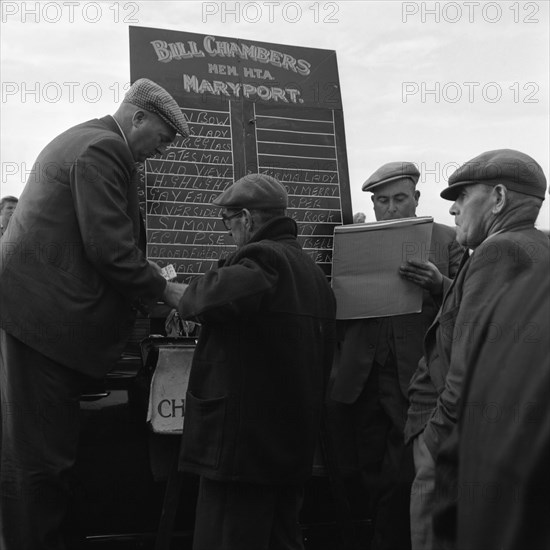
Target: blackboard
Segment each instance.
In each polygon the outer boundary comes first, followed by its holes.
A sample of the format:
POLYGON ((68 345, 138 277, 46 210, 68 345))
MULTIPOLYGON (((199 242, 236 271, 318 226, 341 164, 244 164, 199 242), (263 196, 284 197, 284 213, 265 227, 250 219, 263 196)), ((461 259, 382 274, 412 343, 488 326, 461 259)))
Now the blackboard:
POLYGON ((288 215, 297 221, 300 243, 330 278, 334 226, 352 222, 351 204, 342 107, 335 51, 263 43, 208 35, 130 26, 130 57, 131 81, 146 77, 158 82, 173 95, 188 121, 191 135, 185 139, 179 136, 164 155, 148 159, 139 169, 140 202, 145 216, 148 246, 147 256, 161 265, 174 264, 180 282, 187 282, 217 265, 217 261, 236 250, 220 219, 220 209, 210 203, 237 179, 248 173, 262 172, 277 177, 290 193, 288 215))

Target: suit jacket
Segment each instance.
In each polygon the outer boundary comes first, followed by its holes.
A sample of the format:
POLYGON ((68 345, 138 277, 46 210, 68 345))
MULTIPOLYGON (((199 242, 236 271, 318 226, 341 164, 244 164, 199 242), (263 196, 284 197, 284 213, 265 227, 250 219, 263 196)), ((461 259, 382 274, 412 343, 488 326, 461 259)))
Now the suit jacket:
POLYGON ((335 298, 324 274, 302 250, 296 238, 297 224, 289 217, 279 217, 265 224, 252 240, 227 259, 222 266, 192 281, 179 303, 180 314, 187 318, 198 318, 203 324, 193 362, 187 393, 180 465, 184 470, 217 480, 275 484, 301 483, 311 474, 314 452, 318 440, 321 409, 334 347, 335 298))
POLYGON ((6 331, 42 354, 66 366, 96 377, 102 377, 120 356, 135 319, 133 304, 137 301, 154 301, 162 295, 167 282, 149 266, 143 250, 139 249, 140 219, 137 189, 133 179, 135 163, 130 150, 112 117, 108 116, 75 126, 55 138, 38 156, 0 246, 0 324, 6 331))
MULTIPOLYGON (((407 397, 409 382, 416 369, 423 352, 423 337, 436 315, 439 308, 439 300, 424 289, 422 311, 418 313, 395 316, 387 318, 379 318, 344 321, 341 326, 343 335, 337 354, 331 398, 344 403, 352 403, 357 400, 370 374, 375 358, 379 335, 384 323, 388 324, 393 334, 393 350, 398 368, 399 385, 404 396, 407 397)), ((456 274, 462 253, 462 249, 455 239, 455 229, 434 222, 430 249, 428 258, 444 276, 444 291, 449 287, 451 278, 456 274)))
POLYGON ((441 445, 449 436, 456 423, 464 373, 468 365, 473 336, 478 329, 473 322, 477 315, 491 303, 494 295, 517 278, 540 267, 540 263, 548 258, 549 242, 547 237, 531 225, 520 224, 489 236, 469 257, 465 254, 464 263, 446 295, 438 315, 425 336, 425 353, 411 382, 409 395, 410 405, 404 438, 408 441, 423 431, 426 444, 433 458, 437 458, 441 445))

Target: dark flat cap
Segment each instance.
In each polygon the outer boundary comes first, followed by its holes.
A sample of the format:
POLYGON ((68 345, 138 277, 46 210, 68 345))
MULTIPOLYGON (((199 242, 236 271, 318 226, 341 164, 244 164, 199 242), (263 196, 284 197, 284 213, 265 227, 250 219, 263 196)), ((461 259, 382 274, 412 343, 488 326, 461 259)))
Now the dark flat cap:
POLYGON ((124 97, 124 102, 132 104, 140 108, 157 115, 178 133, 185 137, 189 135, 189 131, 187 123, 178 105, 171 95, 163 88, 154 82, 146 78, 142 78, 134 82, 124 97))
POLYGON ((362 191, 372 191, 374 188, 387 183, 402 179, 409 179, 416 185, 420 176, 420 172, 412 162, 390 162, 377 169, 365 182, 362 187, 362 191))
POLYGON ((491 186, 502 184, 508 189, 520 193, 537 197, 544 199, 547 185, 545 176, 541 167, 532 157, 519 151, 508 149, 500 149, 485 152, 464 164, 451 174, 448 181, 448 187, 440 193, 441 197, 448 200, 456 200, 462 186, 480 183, 491 186))
POLYGON ((268 175, 262 174, 249 174, 238 180, 234 183, 213 201, 213 204, 227 208, 235 208, 286 209, 288 204, 287 192, 278 180, 268 175))

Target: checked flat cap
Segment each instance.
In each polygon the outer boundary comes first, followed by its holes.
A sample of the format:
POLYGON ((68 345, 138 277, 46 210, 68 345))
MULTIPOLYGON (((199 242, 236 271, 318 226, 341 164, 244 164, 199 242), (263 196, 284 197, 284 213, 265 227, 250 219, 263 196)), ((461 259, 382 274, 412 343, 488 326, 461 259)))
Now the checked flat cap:
POLYGON ((154 82, 146 78, 142 78, 134 82, 124 97, 124 102, 132 104, 140 108, 157 115, 162 119, 178 133, 185 137, 189 135, 189 131, 187 123, 178 105, 171 95, 163 88, 154 82))
POLYGON ((402 179, 409 179, 416 185, 420 176, 420 172, 412 162, 391 162, 385 164, 376 170, 365 182, 362 187, 362 191, 372 191, 374 188, 387 183, 402 179))
POLYGON ((500 149, 485 152, 464 164, 451 174, 448 180, 448 187, 440 193, 441 197, 448 200, 456 200, 462 186, 480 183, 491 186, 502 184, 508 189, 519 193, 533 196, 544 199, 547 185, 546 178, 540 165, 530 156, 517 150, 507 149, 500 149))
POLYGON ((286 209, 288 204, 288 198, 286 190, 278 180, 268 175, 262 174, 248 174, 234 183, 213 201, 213 204, 227 208, 286 209))

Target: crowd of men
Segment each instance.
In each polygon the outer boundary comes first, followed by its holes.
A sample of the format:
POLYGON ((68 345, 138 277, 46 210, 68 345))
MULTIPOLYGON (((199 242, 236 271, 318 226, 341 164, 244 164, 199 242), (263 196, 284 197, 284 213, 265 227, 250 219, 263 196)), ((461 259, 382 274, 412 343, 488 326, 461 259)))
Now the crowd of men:
MULTIPOLYGON (((65 549, 62 527, 69 501, 68 474, 76 459, 79 396, 90 378, 102 378, 117 360, 131 331, 136 314, 162 300, 185 318, 202 324, 189 379, 179 469, 200 475, 193 550, 303 550, 299 519, 305 483, 310 475, 322 417, 326 417, 329 449, 335 454, 336 476, 341 482, 352 516, 373 518, 372 542, 360 534, 342 539, 342 548, 437 550, 543 549, 550 544, 549 512, 550 408, 545 389, 549 387, 550 250, 548 237, 534 227, 547 190, 542 168, 529 155, 506 149, 485 152, 454 171, 441 195, 451 206, 457 230, 434 222, 428 261, 406 261, 398 268, 401 276, 424 290, 421 313, 335 322, 336 302, 325 276, 299 245, 297 223, 287 215, 288 199, 284 185, 268 175, 250 174, 233 183, 214 200, 237 251, 188 285, 165 281, 159 266, 148 260, 135 180, 136 163, 165 150, 178 133, 187 136, 188 126, 174 98, 154 82, 142 78, 133 84, 115 114, 80 124, 59 135, 40 153, 21 198, 7 197, 0 204, 2 231, 0 262, 0 549, 5 550, 65 549)), ((420 175, 414 163, 397 161, 382 166, 364 182, 363 190, 371 193, 376 220, 415 217, 420 194, 416 187, 420 175)))

